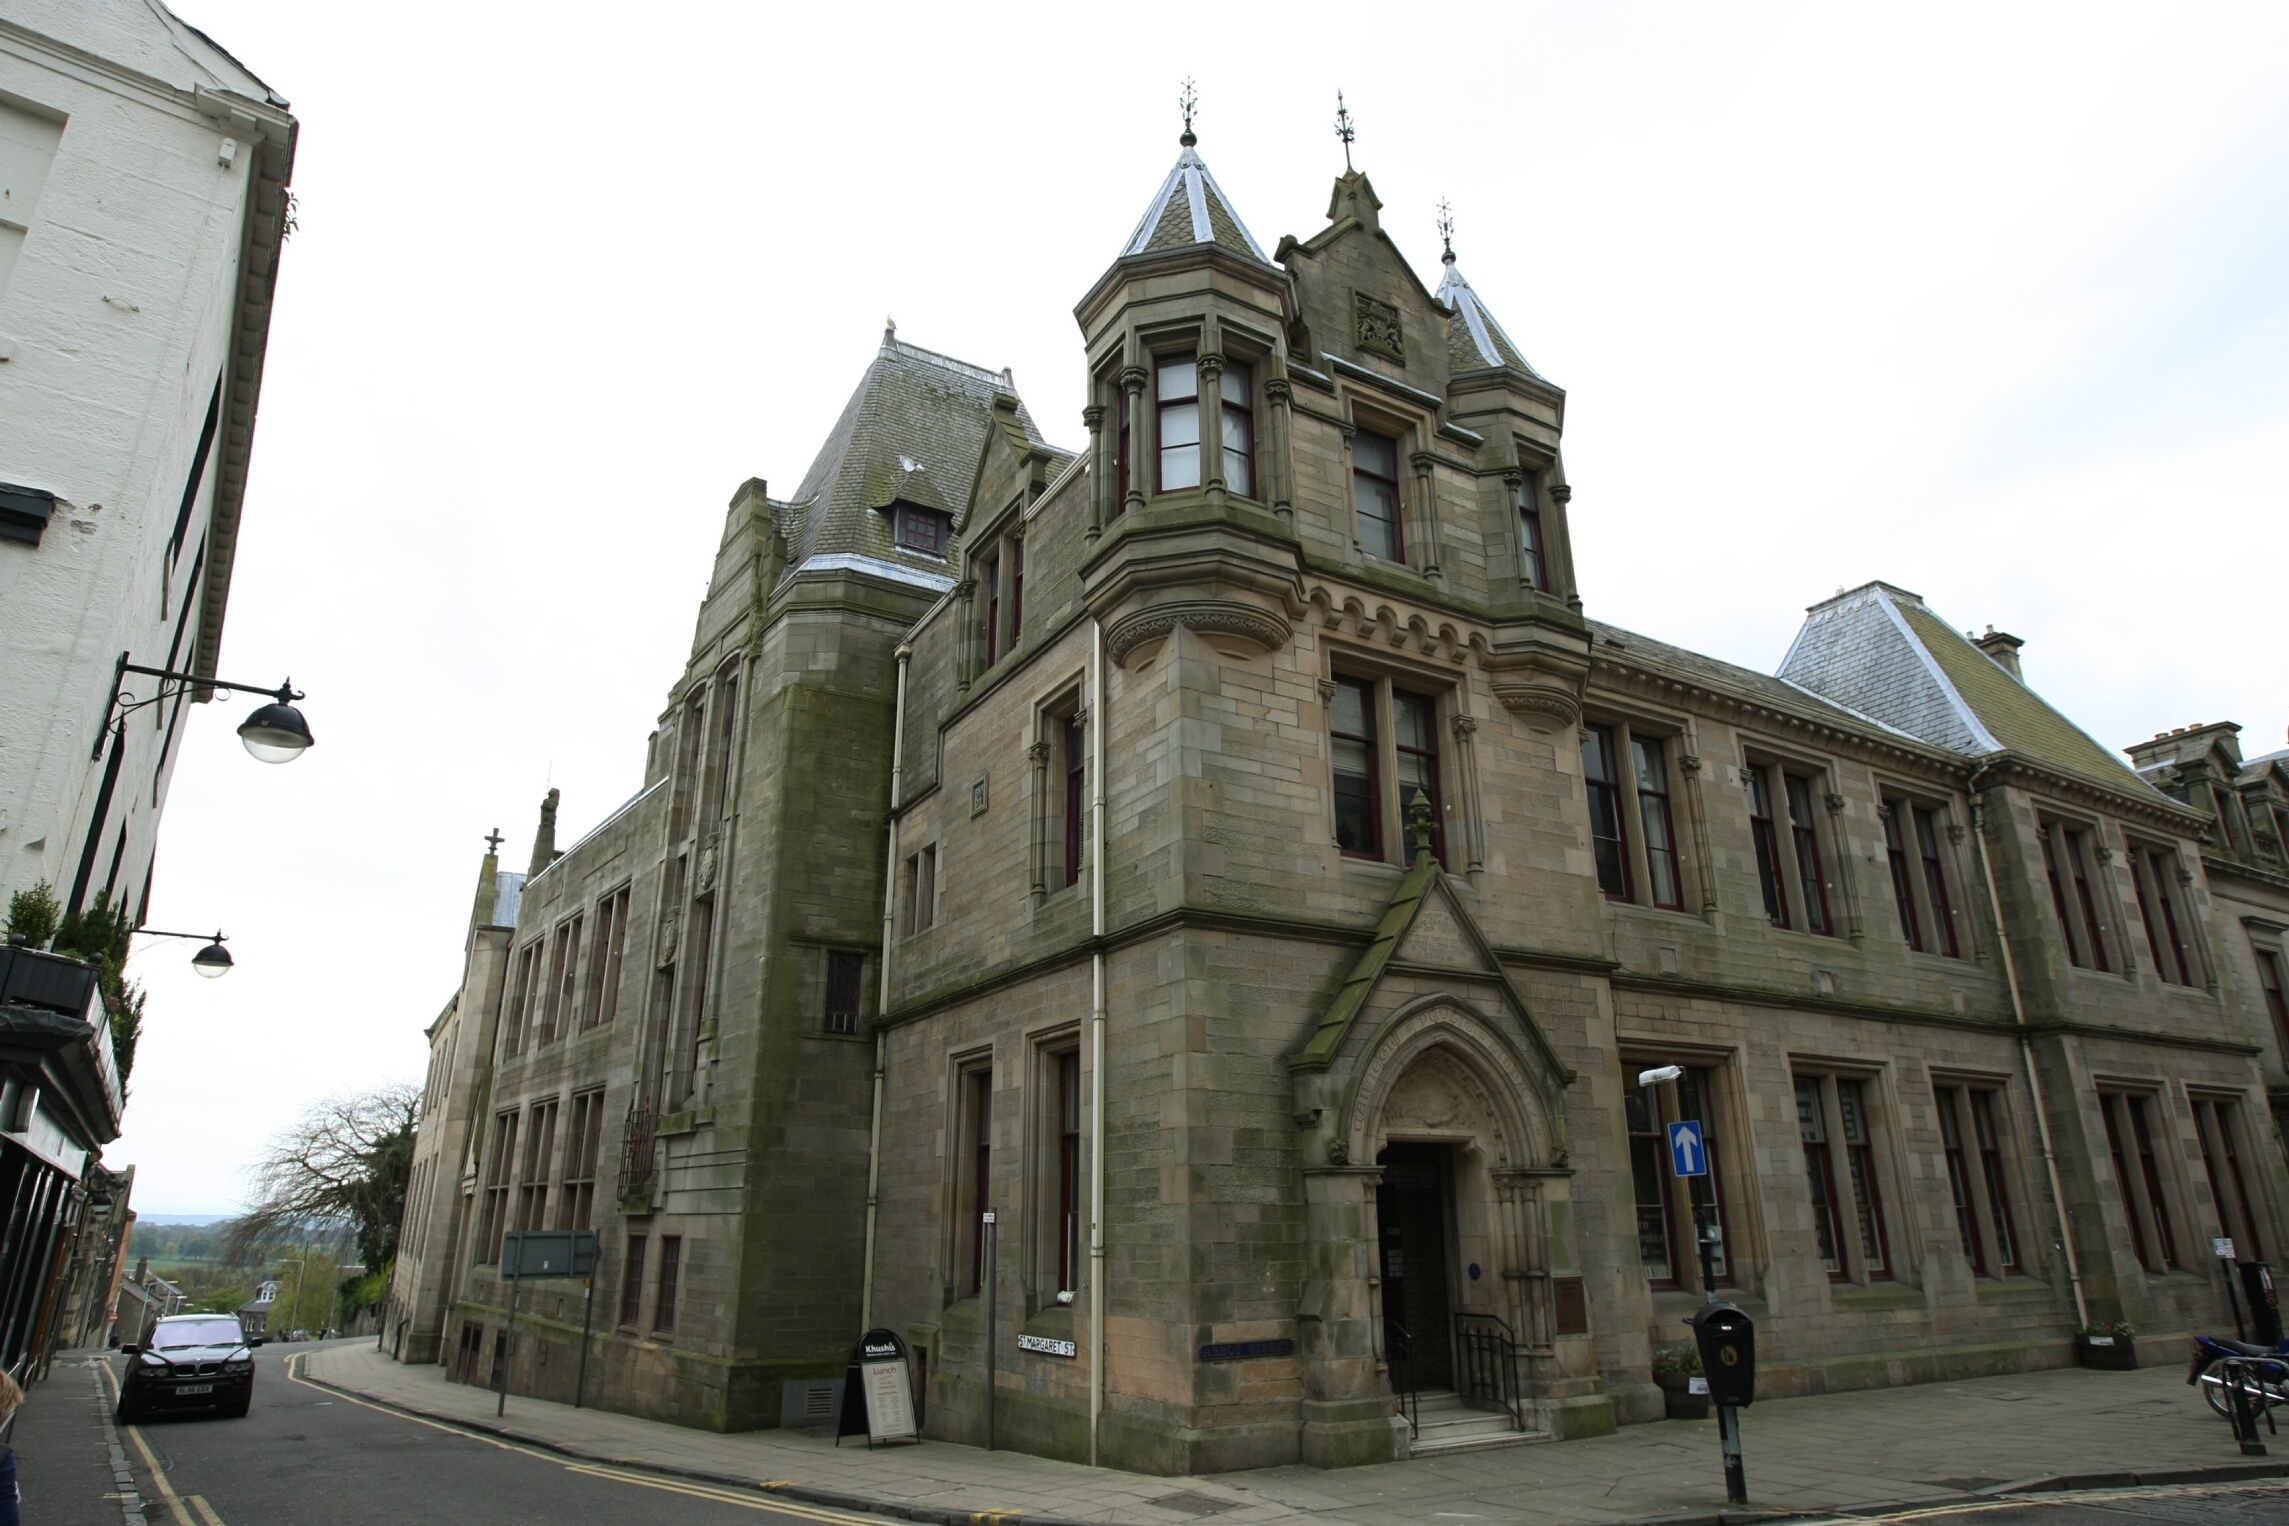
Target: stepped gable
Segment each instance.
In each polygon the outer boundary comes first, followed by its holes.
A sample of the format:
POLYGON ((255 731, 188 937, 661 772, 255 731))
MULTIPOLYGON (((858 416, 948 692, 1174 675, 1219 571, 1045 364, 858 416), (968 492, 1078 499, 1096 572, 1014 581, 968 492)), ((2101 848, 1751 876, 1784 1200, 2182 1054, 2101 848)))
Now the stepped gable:
MULTIPOLYGON (((892 327, 795 494, 772 512, 789 545, 791 571, 824 556, 860 556, 934 587, 948 587, 956 574, 953 556, 935 557, 897 547, 886 508, 900 502, 945 513, 958 521, 966 505, 963 496, 991 428, 994 397, 1016 395, 1009 370, 992 371, 900 341, 892 327)), ((1040 432, 1019 400, 1015 411, 1030 440, 1041 442, 1040 432)))
POLYGON ((1973 757, 2003 751, 2107 787, 2150 792, 2128 765, 2080 729, 1925 605, 1920 595, 1877 580, 1813 606, 1778 673, 1782 679, 1874 717, 1930 743, 1973 757))
POLYGON ((1450 249, 1444 256, 1445 274, 1435 294, 1438 301, 1454 311, 1447 325, 1448 350, 1451 370, 1456 374, 1487 369, 1514 369, 1547 384, 1548 379, 1534 370, 1461 273, 1450 249))
POLYGON ((1180 154, 1120 254, 1124 258, 1210 244, 1265 264, 1271 263, 1194 147, 1195 137, 1189 131, 1183 136, 1180 154))

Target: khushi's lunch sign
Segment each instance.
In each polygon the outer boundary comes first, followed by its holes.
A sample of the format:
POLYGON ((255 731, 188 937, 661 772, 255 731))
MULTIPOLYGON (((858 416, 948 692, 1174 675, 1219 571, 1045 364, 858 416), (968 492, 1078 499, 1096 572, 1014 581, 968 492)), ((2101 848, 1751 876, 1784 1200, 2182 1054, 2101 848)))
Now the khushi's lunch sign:
POLYGON ((878 1329, 868 1331, 852 1348, 837 1436, 866 1434, 869 1444, 919 1440, 911 1387, 909 1354, 906 1345, 893 1331, 878 1329))

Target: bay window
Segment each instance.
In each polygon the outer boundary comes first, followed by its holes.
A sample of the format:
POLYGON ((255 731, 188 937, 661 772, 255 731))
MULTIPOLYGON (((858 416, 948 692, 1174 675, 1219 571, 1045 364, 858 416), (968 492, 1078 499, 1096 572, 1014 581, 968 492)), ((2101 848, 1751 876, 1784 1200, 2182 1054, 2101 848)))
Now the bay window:
POLYGON ((1520 580, 1527 586, 1538 591, 1549 592, 1548 566, 1539 496, 1540 482, 1537 474, 1528 471, 1521 476, 1518 489, 1518 503, 1520 538, 1520 580))
POLYGON ((1222 446, 1224 454, 1224 477, 1228 492, 1245 497, 1256 497, 1253 409, 1253 368, 1245 363, 1228 362, 1221 377, 1222 446))
POLYGON ((1156 368, 1157 433, 1159 462, 1158 491, 1166 493, 1201 486, 1200 425, 1198 398, 1198 366, 1195 356, 1160 359, 1156 368))

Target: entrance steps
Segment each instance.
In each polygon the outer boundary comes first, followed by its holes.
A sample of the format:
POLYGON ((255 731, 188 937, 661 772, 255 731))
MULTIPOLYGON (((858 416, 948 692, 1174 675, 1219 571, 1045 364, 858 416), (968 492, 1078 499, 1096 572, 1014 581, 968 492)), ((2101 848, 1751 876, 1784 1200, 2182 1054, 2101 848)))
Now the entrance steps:
POLYGON ((1450 1390, 1423 1390, 1416 1393, 1418 1426, 1409 1451, 1413 1457, 1513 1446, 1546 1439, 1541 1433, 1519 1430, 1509 1412, 1480 1410, 1466 1406, 1458 1393, 1450 1390))

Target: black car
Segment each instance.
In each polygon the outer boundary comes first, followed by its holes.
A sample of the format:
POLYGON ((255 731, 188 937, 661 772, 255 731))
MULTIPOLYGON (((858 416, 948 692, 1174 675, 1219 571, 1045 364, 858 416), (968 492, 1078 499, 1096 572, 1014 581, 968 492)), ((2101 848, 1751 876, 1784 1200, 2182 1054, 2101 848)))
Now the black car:
POLYGON ((175 1315, 157 1321, 146 1344, 121 1347, 128 1360, 117 1412, 119 1423, 131 1423, 154 1413, 208 1410, 225 1417, 244 1417, 250 1405, 254 1365, 251 1345, 236 1316, 226 1315, 175 1315))

